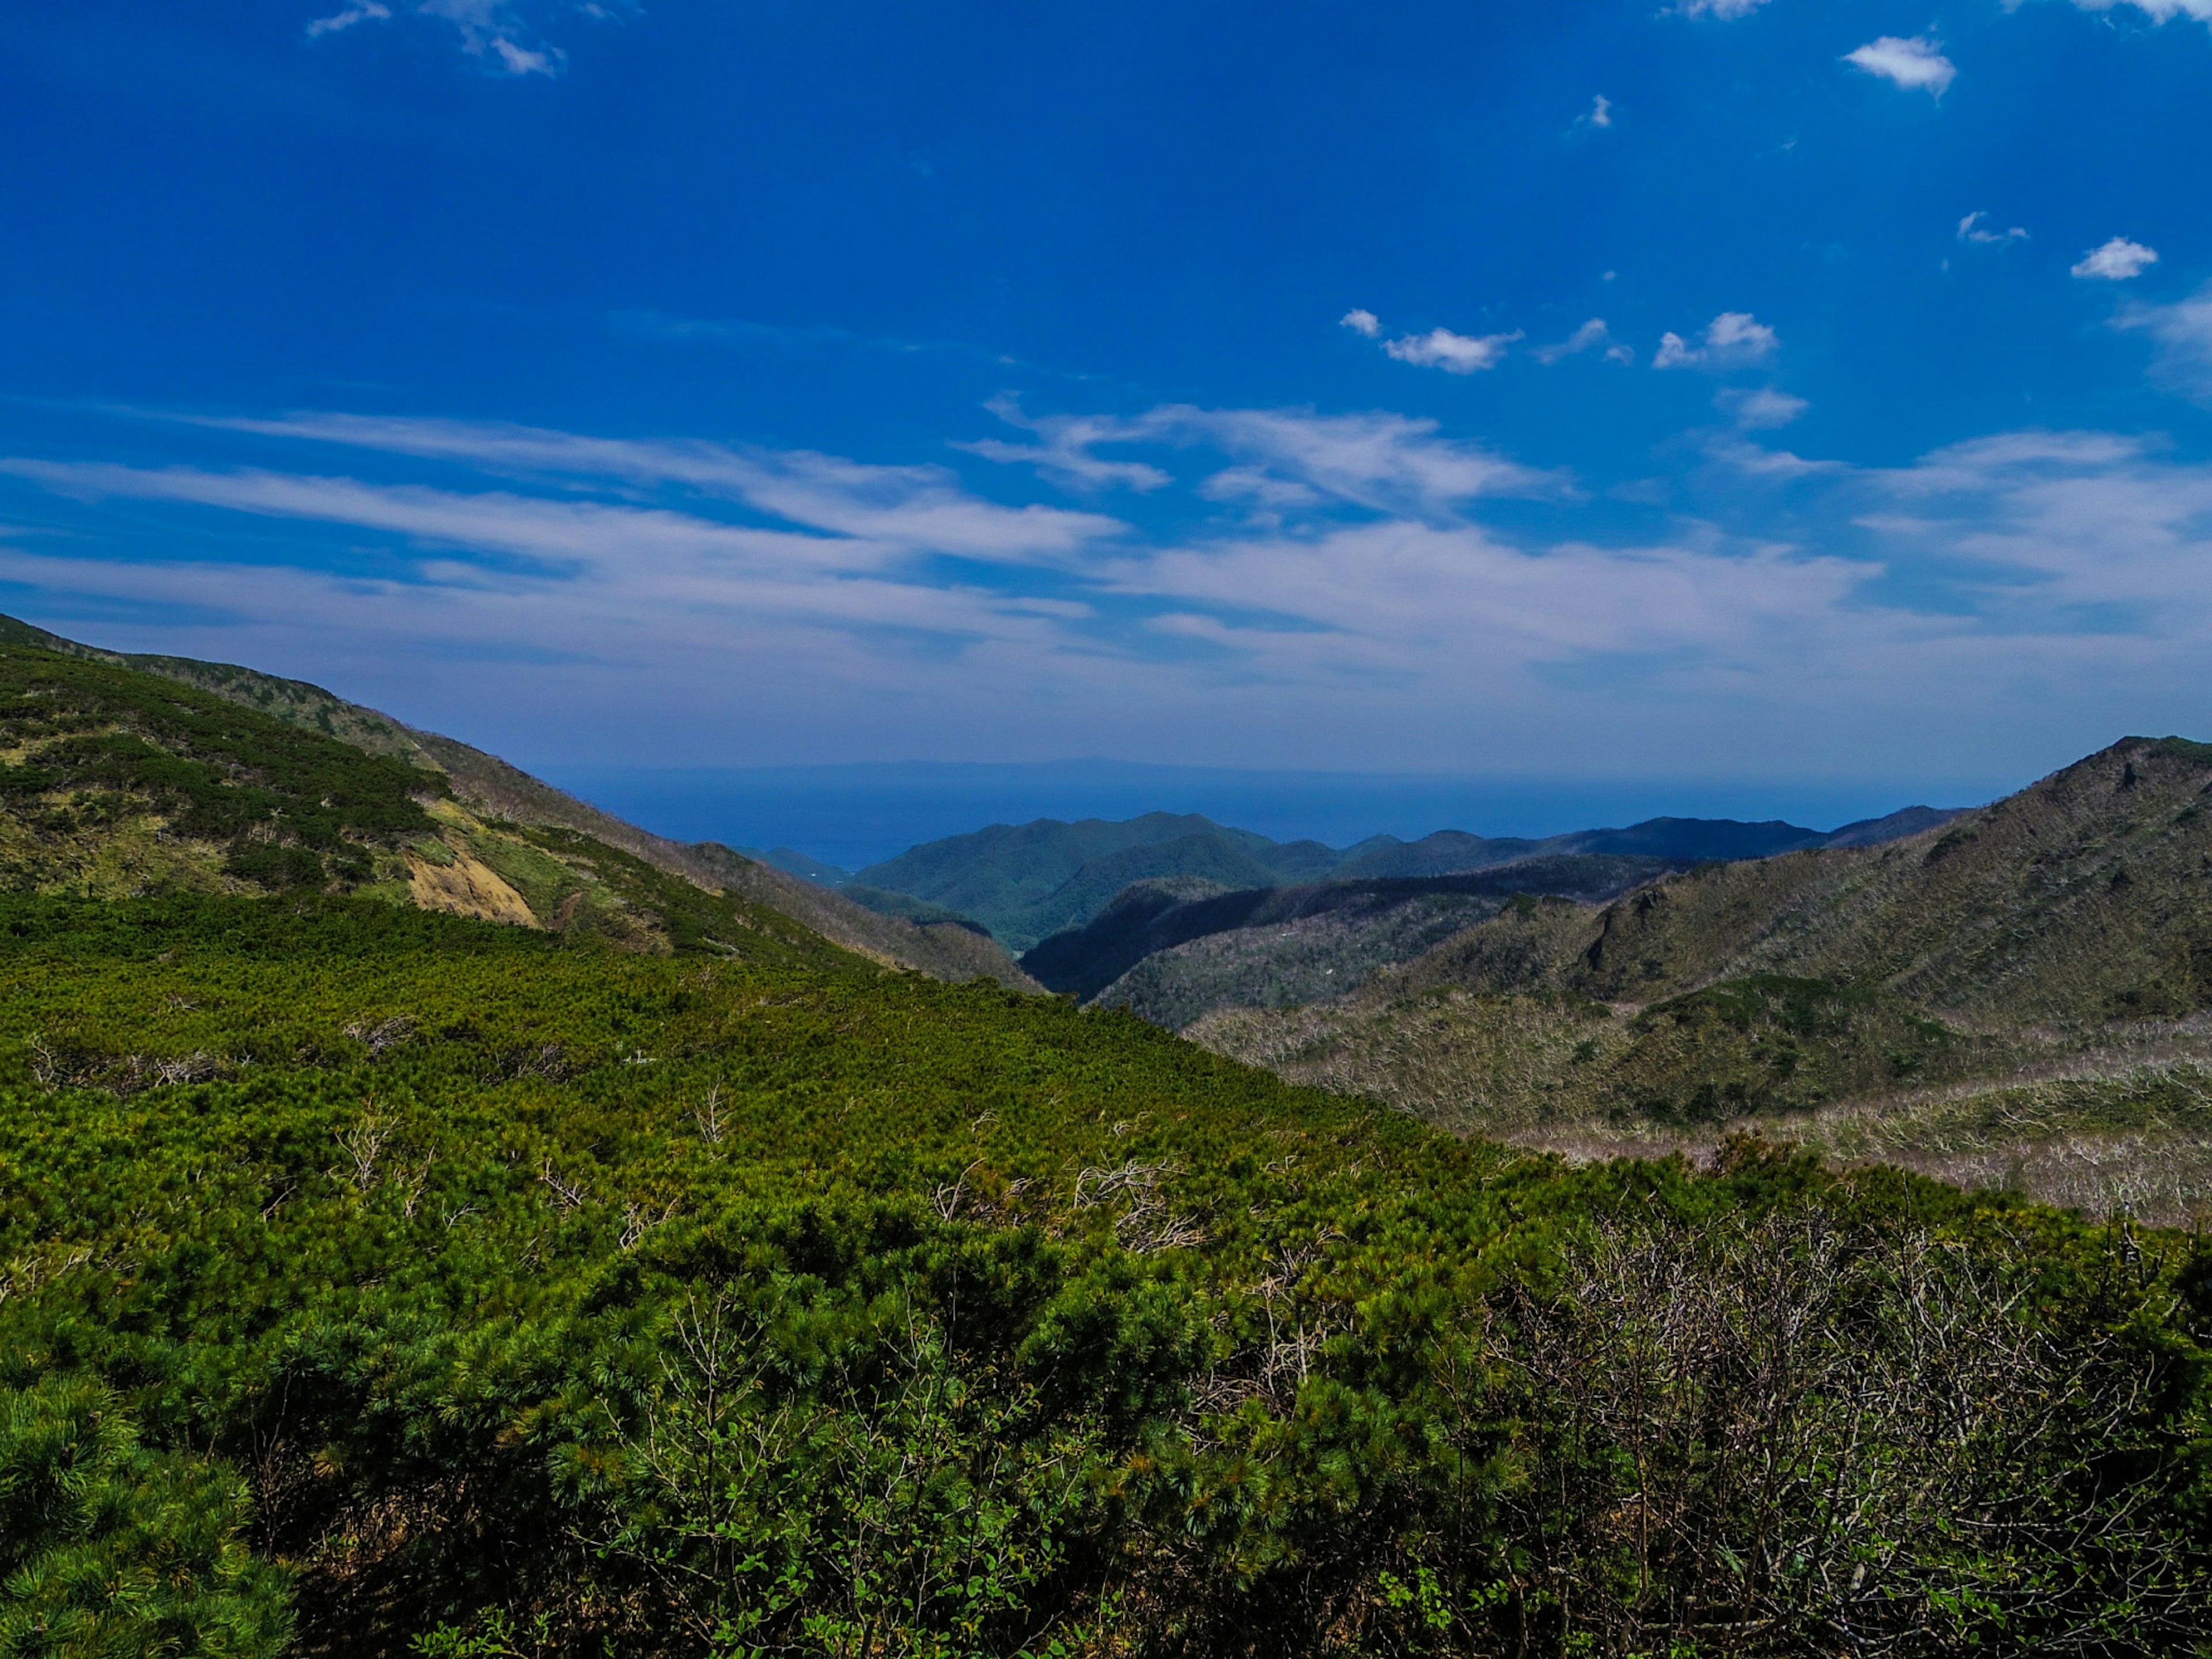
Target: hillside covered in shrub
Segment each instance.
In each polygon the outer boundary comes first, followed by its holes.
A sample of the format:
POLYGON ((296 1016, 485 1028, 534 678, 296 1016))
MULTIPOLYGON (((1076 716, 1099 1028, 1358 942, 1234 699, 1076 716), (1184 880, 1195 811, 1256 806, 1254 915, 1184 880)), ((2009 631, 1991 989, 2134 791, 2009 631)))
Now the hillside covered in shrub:
POLYGON ((2103 1225, 1878 1169, 1841 1174, 1747 1140, 1702 1174, 1680 1160, 1572 1168, 1276 1081, 1121 1014, 878 971, 855 958, 740 960, 702 944, 665 955, 349 898, 184 896, 150 901, 11 897, 0 922, 0 1649, 10 1653, 435 1654, 2197 1654, 2212 1615, 2205 1343, 2212 1335, 2212 1259, 2197 1238, 2103 1225))
POLYGON ((0 883, 10 890, 139 896, 174 891, 367 893, 386 900, 567 933, 585 933, 649 952, 707 938, 743 955, 738 939, 817 956, 833 944, 880 963, 956 980, 982 975, 1035 989, 1000 948, 967 927, 886 917, 714 843, 680 845, 629 825, 471 746, 407 726, 314 686, 235 665, 101 651, 0 616, 0 883))

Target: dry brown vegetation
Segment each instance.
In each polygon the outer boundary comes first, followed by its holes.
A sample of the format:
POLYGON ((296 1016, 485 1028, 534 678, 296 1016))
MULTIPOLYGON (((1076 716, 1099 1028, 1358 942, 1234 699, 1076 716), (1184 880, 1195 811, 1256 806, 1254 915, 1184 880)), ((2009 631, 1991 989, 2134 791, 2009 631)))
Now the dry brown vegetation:
POLYGON ((1726 1128, 1752 1125, 1843 1159, 1894 1161, 1970 1185, 2012 1188, 2059 1202, 2173 1221, 2212 1210, 2212 1127, 2199 1069, 2212 1054, 2212 745, 2132 738, 1942 829, 1880 848, 1805 852, 1686 872, 1601 908, 1552 901, 1518 903, 1340 1000, 1285 1010, 1224 1009, 1186 1033, 1211 1049, 1266 1066, 1291 1079, 1376 1098, 1451 1127, 1590 1156, 1707 1146, 1726 1128))

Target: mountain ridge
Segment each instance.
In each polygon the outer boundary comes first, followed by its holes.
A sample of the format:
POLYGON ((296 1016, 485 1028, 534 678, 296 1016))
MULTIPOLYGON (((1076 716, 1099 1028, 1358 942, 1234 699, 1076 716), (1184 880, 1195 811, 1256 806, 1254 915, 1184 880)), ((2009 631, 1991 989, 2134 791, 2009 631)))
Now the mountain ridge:
POLYGON ((1457 830, 1439 830, 1413 842, 1379 834, 1340 849, 1310 840, 1281 842, 1194 814, 1150 813, 1123 821, 1036 819, 1022 825, 1001 824, 925 843, 852 875, 849 884, 866 895, 900 894, 975 919, 1014 951, 1026 951, 1055 933, 1087 926, 1132 882, 1173 877, 1200 878, 1230 890, 1462 874, 1549 854, 1653 857, 1672 864, 1763 857, 1809 847, 1872 844, 1952 819, 1959 810, 1917 806, 1824 832, 1779 821, 1658 817, 1621 827, 1569 831, 1546 837, 1486 837, 1457 830))
POLYGON ((1650 882, 1607 903, 1508 907, 1344 996, 1293 1007, 1216 1007, 1185 1028, 1193 1041, 1298 1080, 1364 1095, 1469 1132, 1507 1134, 1538 1144, 1667 1149, 1733 1123, 1820 1146, 1874 1146, 1935 1172, 2027 1167, 2108 1204, 2116 1190, 2160 1212, 2188 1213, 2212 1194, 2212 1133, 2170 1109, 2174 1069, 2212 1066, 2212 744, 2138 737, 2125 738, 1996 802, 1891 842, 1793 850, 1762 860, 1703 865, 1650 882), (2052 1121, 2043 1079, 2074 1079, 2063 1109, 2112 1128, 2075 1134, 2063 1156, 2016 1124, 2052 1121))
MULTIPOLYGON (((678 843, 630 824, 462 741, 422 730, 311 684, 236 665, 178 657, 124 653, 83 644, 11 617, 0 617, 0 650, 31 651, 180 684, 295 728, 424 775, 420 787, 447 795, 473 815, 468 825, 449 824, 454 843, 438 858, 410 854, 405 883, 413 902, 513 920, 536 913, 507 877, 485 861, 484 818, 501 820, 531 831, 582 836, 701 891, 726 893, 781 915, 809 932, 878 963, 956 980, 987 974, 1019 988, 1038 989, 994 944, 964 927, 881 915, 814 884, 748 859, 714 842, 678 843)), ((520 869, 554 852, 505 837, 497 856, 520 869)))

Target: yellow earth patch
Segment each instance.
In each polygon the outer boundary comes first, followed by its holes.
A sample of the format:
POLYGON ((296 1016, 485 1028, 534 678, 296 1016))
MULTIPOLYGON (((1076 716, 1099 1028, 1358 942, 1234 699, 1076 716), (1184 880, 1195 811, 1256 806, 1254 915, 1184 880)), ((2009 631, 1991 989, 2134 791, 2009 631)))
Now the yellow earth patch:
POLYGON ((416 907, 535 928, 542 926, 518 891, 503 878, 464 848, 452 848, 453 862, 447 866, 434 865, 411 850, 407 854, 410 892, 416 907))

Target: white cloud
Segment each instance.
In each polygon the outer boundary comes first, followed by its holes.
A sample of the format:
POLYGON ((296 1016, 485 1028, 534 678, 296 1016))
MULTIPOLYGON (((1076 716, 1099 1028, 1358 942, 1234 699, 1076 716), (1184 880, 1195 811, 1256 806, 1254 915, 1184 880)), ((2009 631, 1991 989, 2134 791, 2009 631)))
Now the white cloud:
POLYGON ((1038 434, 1042 442, 1029 446, 993 440, 954 443, 953 447, 996 462, 1030 465, 1056 483, 1081 490, 1117 486, 1143 491, 1156 490, 1171 482, 1170 474, 1149 463, 1101 458, 1091 452, 1097 442, 1116 441, 1121 423, 1088 417, 1057 416, 1032 419, 1024 415, 1015 398, 1001 394, 985 405, 1001 420, 1038 434))
POLYGON ((1468 337, 1438 326, 1425 334, 1404 336, 1384 343, 1383 349, 1393 359, 1417 366, 1438 368, 1449 374, 1464 375, 1492 368, 1504 356, 1508 346, 1523 337, 1520 331, 1480 337, 1468 337))
POLYGON ((331 15, 312 21, 306 25, 305 32, 311 39, 345 30, 364 21, 388 20, 392 15, 389 8, 375 0, 362 0, 362 3, 355 4, 331 15))
POLYGON ((1844 55, 1844 61, 1861 70, 1888 80, 1900 88, 1925 91, 1939 99, 1955 78, 1956 66, 1942 52, 1938 40, 1926 35, 1910 38, 1883 36, 1844 55))
POLYGON ((1777 348, 1779 337, 1772 328, 1759 322, 1748 313, 1722 313, 1708 325, 1705 334, 1707 347, 1717 354, 1733 354, 1747 357, 1764 357, 1777 348))
POLYGON ((1613 124, 1611 100, 1602 94, 1595 95, 1591 108, 1578 118, 1578 124, 1598 129, 1610 129, 1613 124))
POLYGON ((1995 231, 1982 223, 1990 216, 1985 210, 1977 210, 1961 218, 1957 226, 1956 237, 1960 243, 1989 245, 2027 240, 2030 234, 2023 228, 2014 226, 2002 232, 1995 231))
POLYGON ((1747 477, 1770 481, 1790 481, 1814 476, 1845 474, 1850 469, 1837 461, 1808 459, 1788 450, 1769 449, 1735 437, 1715 439, 1705 447, 1708 458, 1747 477))
POLYGON ((1328 416, 1308 410, 1204 410, 1172 405, 1141 418, 1141 428, 1215 447, 1270 477, 1301 484, 1332 500, 1375 512, 1430 519, 1448 516, 1461 505, 1481 497, 1559 495, 1562 480, 1500 457, 1480 446, 1440 437, 1437 422, 1384 412, 1328 416))
POLYGON ((2117 325, 2149 334, 2154 344, 2154 368, 2160 378, 2201 398, 2212 398, 2212 286, 2207 286, 2186 300, 2163 306, 2136 306, 2122 313, 2117 325))
POLYGON ((2185 17, 2201 21, 2212 22, 2212 0, 2073 0, 2078 9, 2094 11, 2109 11, 2125 6, 2142 12, 2155 21, 2161 24, 2176 17, 2185 17))
POLYGON ((1766 0, 1680 0, 1673 9, 1675 15, 1691 18, 1711 18, 1722 20, 1733 20, 1749 15, 1765 3, 1766 0))
POLYGON ((1770 429, 1792 423, 1810 406, 1806 399, 1769 387, 1747 391, 1724 391, 1717 397, 1717 404, 1729 414, 1738 428, 1745 430, 1770 429))
MULTIPOLYGON (((1626 765, 1655 744, 1713 741, 1776 766, 1876 726, 1941 768, 1966 745, 2019 734, 2018 707, 2053 710, 2030 745, 2094 746, 2148 711, 2182 729, 2212 714, 2200 667, 2212 645, 2212 471, 2111 433, 2005 432, 1878 472, 1765 447, 1739 434, 1780 424, 1796 401, 1771 388, 1723 392, 1737 431, 1710 440, 1689 484, 1765 512, 1764 483, 1791 484, 1793 538, 1680 516, 1664 544, 1606 546, 1565 532, 1504 533, 1467 517, 1484 496, 1549 491, 1568 514, 1578 504, 1552 479, 1406 416, 1170 406, 1137 415, 1026 419, 1036 444, 1077 467, 1142 443, 1198 494, 1244 515, 1148 537, 1097 514, 1035 515, 971 495, 945 471, 681 439, 614 440, 519 427, 320 415, 202 426, 272 444, 339 444, 378 454, 380 476, 419 462, 431 483, 332 477, 330 465, 154 467, 16 459, 8 477, 61 496, 134 502, 128 560, 0 543, 0 576, 51 600, 30 613, 50 622, 90 605, 143 617, 133 642, 315 675, 411 718, 572 757, 596 729, 611 760, 762 758, 756 744, 966 758, 1070 753, 1136 742, 1163 757, 1223 763, 1435 766, 1544 756, 1571 739, 1626 765), (252 514, 257 563, 206 559, 205 514, 252 514), (190 540, 148 537, 164 514, 189 515, 190 540), (947 563, 942 550, 998 547, 989 562, 947 563)), ((2147 312, 2140 323, 2212 342, 2212 297, 2192 319, 2147 312)))
MULTIPOLYGON (((1520 331, 1473 337, 1438 326, 1425 334, 1408 335, 1381 342, 1385 353, 1394 360, 1462 375, 1492 368, 1504 356, 1509 346, 1524 337, 1520 331)), ((1356 307, 1340 319, 1340 324, 1371 340, 1379 337, 1382 324, 1374 313, 1356 307)))
POLYGON ((1109 517, 1037 506, 1008 507, 966 494, 951 474, 939 467, 870 465, 808 452, 753 451, 696 440, 617 440, 495 423, 311 413, 270 420, 201 420, 203 426, 469 465, 514 476, 615 479, 645 487, 681 486, 709 499, 738 502, 795 525, 887 546, 992 561, 1024 562, 1064 558, 1093 539, 1118 533, 1123 526, 1109 517))
POLYGON ((2157 262, 2160 257, 2154 250, 2121 236, 2116 236, 2086 254, 2069 269, 2075 278, 2119 281, 2130 280, 2157 262))
MULTIPOLYGON (((1967 583, 1994 626, 2048 627, 2071 609, 2123 609, 2134 614, 2118 626, 2148 646, 2161 639, 2191 641, 2200 652, 2212 642, 2212 468, 2165 460, 2142 441, 2106 433, 2030 430, 2000 434, 1939 449, 1909 468, 1871 477, 1887 495, 1907 508, 1892 531, 1944 550, 1972 568, 1967 583)), ((2143 663, 2131 656, 2130 684, 2143 663)))
POLYGON ((1671 331, 1663 334, 1651 366, 1662 369, 1697 366, 1710 363, 1717 367, 1736 366, 1765 359, 1779 347, 1778 332, 1747 312, 1725 312, 1716 316, 1702 332, 1702 345, 1695 347, 1671 331))
POLYGON ((1613 338, 1603 318, 1589 318, 1563 342, 1535 349, 1532 355, 1547 365, 1583 352, 1601 348, 1607 361, 1621 363, 1633 362, 1635 356, 1634 349, 1613 338))
MULTIPOLYGON (((563 51, 544 41, 527 14, 554 9, 547 0, 356 0, 338 11, 306 24, 306 33, 312 39, 340 33, 366 22, 393 21, 398 15, 430 19, 450 27, 465 52, 511 76, 557 75, 566 62, 563 51)), ((602 21, 635 15, 636 0, 588 0, 559 8, 602 21)))

